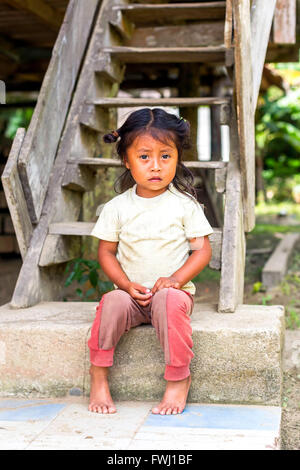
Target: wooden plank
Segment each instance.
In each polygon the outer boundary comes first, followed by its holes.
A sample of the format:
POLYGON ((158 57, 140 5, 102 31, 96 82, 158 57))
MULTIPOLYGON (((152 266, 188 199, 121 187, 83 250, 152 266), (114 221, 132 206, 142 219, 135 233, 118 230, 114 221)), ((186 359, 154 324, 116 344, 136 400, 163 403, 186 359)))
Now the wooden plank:
POLYGON ((224 44, 226 48, 231 48, 232 46, 233 21, 233 17, 232 0, 227 0, 226 3, 226 13, 225 17, 224 36, 224 44))
POLYGON ((13 7, 30 13, 38 18, 52 30, 56 32, 58 31, 63 20, 63 14, 48 3, 42 0, 3 0, 8 4, 13 7))
POLYGON ((192 3, 172 4, 135 4, 112 7, 115 9, 122 11, 126 16, 129 19, 137 25, 147 24, 151 23, 158 24, 163 24, 181 21, 192 20, 194 21, 199 20, 224 19, 226 2, 224 1, 217 2, 192 3))
POLYGON ((223 44, 224 40, 224 21, 206 21, 206 22, 177 25, 170 25, 146 27, 139 27, 134 31, 130 40, 125 41, 124 45, 128 47, 149 47, 150 45, 153 47, 170 47, 170 36, 172 39, 172 47, 211 46, 215 46, 223 44))
POLYGON ((255 225, 255 137, 254 118, 252 96, 253 89, 252 76, 251 54, 251 38, 250 15, 250 0, 241 1, 233 0, 233 8, 235 24, 235 45, 234 49, 235 53, 235 89, 237 104, 237 115, 239 135, 240 164, 243 189, 243 204, 245 231, 250 232, 255 225))
POLYGON ((22 258, 24 258, 28 249, 33 230, 22 186, 18 175, 17 162, 19 154, 26 132, 24 128, 19 128, 14 139, 8 159, 3 173, 1 179, 6 198, 7 204, 9 209, 22 258))
POLYGON ((74 221, 76 222, 64 222, 54 223, 50 224, 49 229, 49 234, 56 235, 71 235, 86 236, 90 235, 93 228, 95 224, 94 223, 86 222, 74 221))
POLYGON ((273 31, 273 39, 274 43, 281 44, 296 44, 296 0, 277 0, 274 18, 273 31))
POLYGON ((265 287, 270 288, 275 286, 279 284, 282 280, 287 270, 289 260, 293 250, 295 244, 298 240, 300 236, 300 233, 289 233, 284 235, 284 237, 279 243, 265 265, 262 272, 262 282, 265 287))
POLYGON ((253 76, 253 88, 252 97, 253 113, 255 112, 262 76, 271 29, 276 2, 276 0, 253 0, 251 8, 251 57, 253 76))
POLYGON ((197 63, 202 62, 209 63, 214 62, 221 63, 225 63, 225 46, 210 46, 208 47, 184 47, 180 48, 166 47, 143 48, 135 47, 119 47, 105 48, 103 52, 108 53, 125 63, 186 63, 195 62, 197 63))
MULTIPOLYGON (((95 100, 92 104, 103 107, 124 107, 153 106, 164 106, 189 107, 220 105, 229 103, 229 100, 225 98, 214 97, 182 98, 137 98, 118 97, 114 98, 102 98, 95 100)), ((88 101, 86 105, 91 105, 88 101)))
POLYGON ((96 9, 98 4, 98 0, 89 0, 82 2, 71 0, 68 6, 65 18, 53 50, 52 57, 41 88, 38 99, 20 154, 18 164, 19 172, 28 205, 30 216, 33 223, 38 223, 47 189, 48 183, 62 130, 65 121, 77 76, 96 9))
MULTIPOLYGON (((74 165, 74 163, 81 166, 87 166, 96 168, 97 167, 103 168, 104 167, 119 167, 123 166, 122 162, 118 159, 102 158, 81 158, 77 159, 68 159, 68 165, 74 165)), ((199 169, 203 168, 210 169, 223 169, 227 167, 228 162, 218 161, 183 161, 184 165, 190 169, 199 169)), ((66 169, 66 174, 68 171, 66 169)))

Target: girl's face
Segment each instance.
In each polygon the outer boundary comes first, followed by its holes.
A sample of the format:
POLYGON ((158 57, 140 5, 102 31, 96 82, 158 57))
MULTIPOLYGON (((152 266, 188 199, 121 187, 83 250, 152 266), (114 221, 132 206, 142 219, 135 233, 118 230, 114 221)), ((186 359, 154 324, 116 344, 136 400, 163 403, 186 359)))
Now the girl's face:
POLYGON ((130 170, 131 174, 137 185, 136 191, 139 196, 147 198, 155 197, 165 192, 168 186, 172 181, 175 176, 178 159, 178 152, 175 144, 171 139, 165 143, 155 139, 149 134, 142 134, 136 138, 127 150, 126 158, 124 162, 126 168, 130 170))

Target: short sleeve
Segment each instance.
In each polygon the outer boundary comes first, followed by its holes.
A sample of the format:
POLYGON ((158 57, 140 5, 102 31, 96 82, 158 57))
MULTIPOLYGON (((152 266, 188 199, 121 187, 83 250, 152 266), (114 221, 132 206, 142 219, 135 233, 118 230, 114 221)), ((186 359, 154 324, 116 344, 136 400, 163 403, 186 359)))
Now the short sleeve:
POLYGON ((91 233, 91 235, 104 240, 116 242, 119 241, 119 234, 120 230, 118 213, 116 205, 109 201, 108 203, 104 204, 102 208, 97 221, 91 233))
POLYGON ((183 220, 186 237, 189 238, 199 237, 211 234, 214 232, 206 217, 202 208, 198 201, 189 199, 184 205, 184 218, 183 220))

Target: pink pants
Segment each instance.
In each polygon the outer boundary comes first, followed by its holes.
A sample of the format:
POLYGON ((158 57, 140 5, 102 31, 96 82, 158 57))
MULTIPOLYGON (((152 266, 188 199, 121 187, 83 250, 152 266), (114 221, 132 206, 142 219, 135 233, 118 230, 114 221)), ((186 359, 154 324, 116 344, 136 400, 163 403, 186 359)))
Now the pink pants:
POLYGON ((159 341, 163 349, 166 364, 164 378, 169 381, 183 380, 190 375, 190 362, 194 355, 192 351, 192 331, 190 320, 194 304, 193 296, 185 291, 173 288, 163 288, 155 293, 147 306, 143 307, 125 291, 116 289, 103 295, 96 311, 96 316, 91 329, 91 336, 88 342, 91 363, 96 366, 108 367, 113 365, 113 357, 115 348, 122 335, 133 327, 143 324, 151 323, 154 327, 159 341))

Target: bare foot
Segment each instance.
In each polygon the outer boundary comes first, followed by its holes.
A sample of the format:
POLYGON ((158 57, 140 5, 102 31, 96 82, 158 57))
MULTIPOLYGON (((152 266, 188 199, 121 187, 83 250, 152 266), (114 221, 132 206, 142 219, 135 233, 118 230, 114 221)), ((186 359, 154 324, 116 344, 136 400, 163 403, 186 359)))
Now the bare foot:
POLYGON ((116 413, 116 408, 114 404, 110 393, 107 376, 108 376, 108 367, 98 367, 91 364, 90 370, 91 380, 90 403, 88 409, 90 411, 99 413, 108 414, 116 413))
POLYGON ((162 400, 159 405, 153 408, 152 411, 153 414, 157 414, 166 415, 182 413, 185 407, 188 394, 191 382, 191 376, 189 376, 185 379, 180 381, 168 381, 166 387, 165 393, 162 400))

